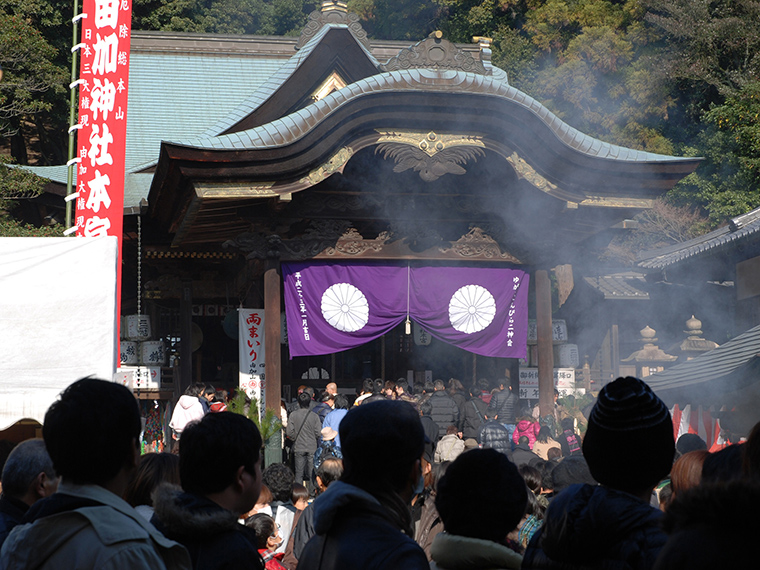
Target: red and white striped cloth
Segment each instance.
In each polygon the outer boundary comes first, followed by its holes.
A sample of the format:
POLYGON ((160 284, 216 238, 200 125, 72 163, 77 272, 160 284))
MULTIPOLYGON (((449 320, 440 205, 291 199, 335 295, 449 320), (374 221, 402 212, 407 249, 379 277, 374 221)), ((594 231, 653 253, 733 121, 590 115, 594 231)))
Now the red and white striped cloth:
POLYGON ((674 437, 677 443, 679 437, 687 433, 691 433, 696 434, 706 442, 708 450, 712 452, 717 451, 728 445, 728 441, 721 436, 721 428, 719 419, 713 419, 710 410, 703 409, 702 405, 692 409, 691 404, 687 404, 682 411, 676 403, 671 410, 671 414, 674 428, 674 437))

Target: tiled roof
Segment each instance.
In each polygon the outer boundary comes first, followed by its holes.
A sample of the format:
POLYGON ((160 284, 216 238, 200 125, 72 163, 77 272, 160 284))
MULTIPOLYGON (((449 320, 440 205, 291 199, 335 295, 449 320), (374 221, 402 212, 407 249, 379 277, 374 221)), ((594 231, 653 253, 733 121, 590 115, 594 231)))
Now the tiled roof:
POLYGON ((760 353, 760 326, 756 326, 720 346, 693 359, 646 378, 646 382, 655 392, 682 388, 712 382, 731 374, 757 357, 760 353))
POLYGON ((637 266, 648 269, 663 269, 684 260, 694 258, 704 254, 716 254, 731 243, 757 233, 760 229, 760 207, 748 213, 733 219, 728 225, 706 234, 683 243, 658 250, 641 252, 637 266))
MULTIPOLYGON (((157 51, 145 51, 135 47, 134 41, 130 64, 129 103, 127 118, 125 207, 134 207, 148 194, 149 184, 129 180, 132 173, 157 163, 162 140, 190 137, 204 131, 227 115, 229 109, 237 106, 273 76, 283 65, 282 57, 262 57, 260 53, 242 51, 215 54, 198 50, 192 53, 157 51), (145 191, 142 195, 130 191, 139 187, 145 191)), ((62 184, 67 182, 67 167, 63 165, 47 167, 23 167, 41 176, 62 184)), ((139 40, 139 31, 134 34, 139 40)))
POLYGON ((177 145, 204 149, 242 150, 280 146, 291 143, 304 135, 317 123, 353 99, 384 91, 436 91, 444 87, 450 92, 454 91, 500 97, 528 109, 542 120, 566 145, 588 156, 626 162, 657 162, 684 161, 684 158, 657 154, 613 145, 588 136, 565 123, 536 100, 499 79, 462 71, 418 69, 410 69, 377 74, 349 85, 306 107, 286 117, 249 130, 222 136, 167 140, 177 145))
POLYGON ((643 291, 636 286, 645 284, 645 279, 642 274, 633 272, 625 272, 592 277, 584 277, 584 281, 593 288, 599 291, 603 295, 605 299, 624 300, 649 300, 649 296, 648 292, 643 291))
MULTIPOLYGON (((277 70, 252 94, 224 117, 203 133, 202 137, 213 137, 226 130, 249 115, 274 94, 290 76, 294 73, 313 51, 325 35, 332 29, 343 28, 347 29, 347 26, 339 24, 330 24, 322 27, 318 33, 285 63, 281 63, 277 70)), ((369 59, 377 65, 377 61, 361 42, 356 41, 357 45, 364 51, 369 59)), ((167 137, 165 140, 174 140, 167 137)))

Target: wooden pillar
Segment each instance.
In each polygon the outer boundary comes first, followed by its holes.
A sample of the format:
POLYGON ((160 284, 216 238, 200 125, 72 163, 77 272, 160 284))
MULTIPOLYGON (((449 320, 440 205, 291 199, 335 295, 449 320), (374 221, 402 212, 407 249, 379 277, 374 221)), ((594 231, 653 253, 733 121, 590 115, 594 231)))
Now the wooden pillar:
POLYGON ((612 325, 611 332, 612 362, 613 380, 620 376, 620 363, 619 340, 619 328, 617 323, 612 325))
POLYGON ((192 281, 183 279, 180 302, 180 336, 181 340, 180 349, 180 376, 177 390, 179 395, 183 394, 185 390, 192 383, 192 281))
POLYGON ((537 270, 535 274, 536 300, 537 335, 539 394, 539 408, 541 417, 553 413, 553 393, 554 389, 553 368, 554 364, 553 347, 551 298, 551 286, 547 270, 537 270))
POLYGON ((386 335, 381 336, 381 372, 380 376, 383 380, 387 380, 386 375, 386 335))
POLYGON ((281 323, 280 319, 281 303, 281 287, 280 264, 279 260, 268 260, 264 278, 265 342, 266 382, 265 393, 266 407, 275 411, 279 417, 281 393, 281 323))

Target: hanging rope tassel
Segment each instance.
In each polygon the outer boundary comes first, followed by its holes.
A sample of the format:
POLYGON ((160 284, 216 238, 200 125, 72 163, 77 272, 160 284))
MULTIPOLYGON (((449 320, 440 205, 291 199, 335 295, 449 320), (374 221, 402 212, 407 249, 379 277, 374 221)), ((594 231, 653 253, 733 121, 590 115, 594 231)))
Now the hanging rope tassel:
POLYGON ((408 264, 407 271, 407 312, 405 324, 405 335, 411 335, 410 305, 410 267, 408 264))

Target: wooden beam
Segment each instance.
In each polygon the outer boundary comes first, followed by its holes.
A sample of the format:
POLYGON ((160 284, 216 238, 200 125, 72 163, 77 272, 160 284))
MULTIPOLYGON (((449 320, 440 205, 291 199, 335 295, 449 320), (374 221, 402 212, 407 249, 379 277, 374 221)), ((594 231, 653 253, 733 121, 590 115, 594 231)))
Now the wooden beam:
POLYGON ((538 365, 539 387, 539 408, 541 417, 552 413, 554 405, 553 398, 554 385, 553 370, 554 363, 553 352, 552 318, 551 305, 551 286, 547 270, 536 270, 535 275, 537 332, 538 365))
POLYGON ((276 260, 268 260, 264 278, 265 341, 266 375, 266 382, 265 393, 266 407, 276 412, 279 418, 281 391, 281 324, 280 320, 281 294, 280 262, 276 260))

